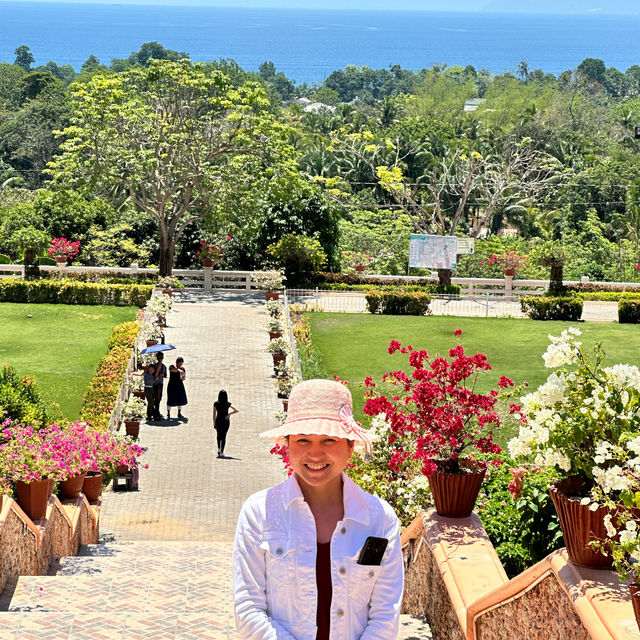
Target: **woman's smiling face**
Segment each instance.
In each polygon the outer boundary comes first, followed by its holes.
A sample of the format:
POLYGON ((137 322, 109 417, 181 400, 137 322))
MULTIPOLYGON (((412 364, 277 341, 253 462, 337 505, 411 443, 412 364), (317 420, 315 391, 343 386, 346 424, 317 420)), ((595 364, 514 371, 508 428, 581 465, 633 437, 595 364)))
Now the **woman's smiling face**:
POLYGON ((289 436, 288 441, 289 458, 291 465, 299 480, 311 487, 319 487, 339 480, 350 459, 354 446, 353 442, 344 438, 339 438, 322 435, 306 435, 300 434, 289 436))

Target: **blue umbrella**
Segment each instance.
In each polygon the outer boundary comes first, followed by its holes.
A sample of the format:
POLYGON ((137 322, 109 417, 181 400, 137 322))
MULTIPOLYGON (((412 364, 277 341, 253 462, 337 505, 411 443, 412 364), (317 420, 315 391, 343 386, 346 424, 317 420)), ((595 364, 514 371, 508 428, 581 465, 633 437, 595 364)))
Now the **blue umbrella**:
POLYGON ((163 351, 174 350, 176 347, 170 344, 161 343, 159 344, 153 345, 142 350, 140 352, 142 355, 157 352, 163 351))

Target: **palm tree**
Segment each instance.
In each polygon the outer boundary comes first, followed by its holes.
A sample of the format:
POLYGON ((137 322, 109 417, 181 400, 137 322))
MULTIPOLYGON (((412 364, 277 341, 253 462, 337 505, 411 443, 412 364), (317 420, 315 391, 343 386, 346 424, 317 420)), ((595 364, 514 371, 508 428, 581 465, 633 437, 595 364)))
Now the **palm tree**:
POLYGON ((522 77, 523 82, 527 82, 529 74, 529 66, 527 61, 523 57, 520 61, 518 65, 518 74, 522 77))

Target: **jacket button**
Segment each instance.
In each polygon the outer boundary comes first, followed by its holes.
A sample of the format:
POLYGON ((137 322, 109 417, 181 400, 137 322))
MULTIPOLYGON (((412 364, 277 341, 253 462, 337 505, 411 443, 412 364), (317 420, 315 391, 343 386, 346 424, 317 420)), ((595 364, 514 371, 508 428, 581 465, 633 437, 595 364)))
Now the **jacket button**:
POLYGON ((340 575, 345 575, 346 573, 346 569, 344 567, 340 567, 339 572, 340 575))
POLYGON ((281 555, 283 554, 283 549, 279 547, 279 548, 276 549, 276 554, 281 555))
POLYGON ((340 531, 342 533, 340 534, 345 534, 346 532, 346 528, 344 527, 342 527, 340 531))
POLYGON ((344 615, 344 611, 342 609, 338 609, 336 613, 338 617, 343 617, 344 615))
POLYGON ((370 571, 368 574, 369 579, 370 578, 373 578, 375 576, 375 572, 374 571, 370 571))

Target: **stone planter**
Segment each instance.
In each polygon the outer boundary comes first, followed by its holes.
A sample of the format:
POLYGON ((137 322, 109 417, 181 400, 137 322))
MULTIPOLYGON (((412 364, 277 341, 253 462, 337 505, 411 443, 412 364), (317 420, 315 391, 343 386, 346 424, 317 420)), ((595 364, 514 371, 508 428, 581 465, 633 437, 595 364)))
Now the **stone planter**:
POLYGON ((604 506, 600 506, 597 510, 591 511, 588 505, 580 505, 580 499, 589 493, 581 478, 576 477, 565 479, 552 484, 549 489, 560 523, 564 540, 570 560, 577 565, 590 568, 607 569, 612 566, 612 557, 604 555, 598 551, 591 548, 589 543, 594 540, 603 540, 608 537, 604 523, 604 516, 609 513, 615 515, 611 510, 604 506))
POLYGON ((428 478, 436 510, 439 516, 454 518, 463 518, 471 515, 483 480, 486 473, 486 468, 465 473, 449 473, 438 470, 428 478))
POLYGON ((21 481, 16 481, 15 484, 18 504, 30 519, 35 521, 45 518, 49 498, 51 494, 53 482, 48 479, 28 483, 21 481))
POLYGON ((137 439, 139 437, 140 423, 138 419, 133 421, 124 421, 125 427, 125 431, 127 436, 131 436, 137 439))
POLYGON ((90 473, 85 475, 82 490, 86 498, 90 502, 94 502, 99 499, 102 489, 102 473, 90 473))
POLYGON ((640 583, 632 583, 628 585, 628 586, 636 622, 640 628, 640 583))
POLYGON ((85 474, 80 474, 59 483, 60 496, 67 499, 74 499, 78 498, 83 488, 85 474))

